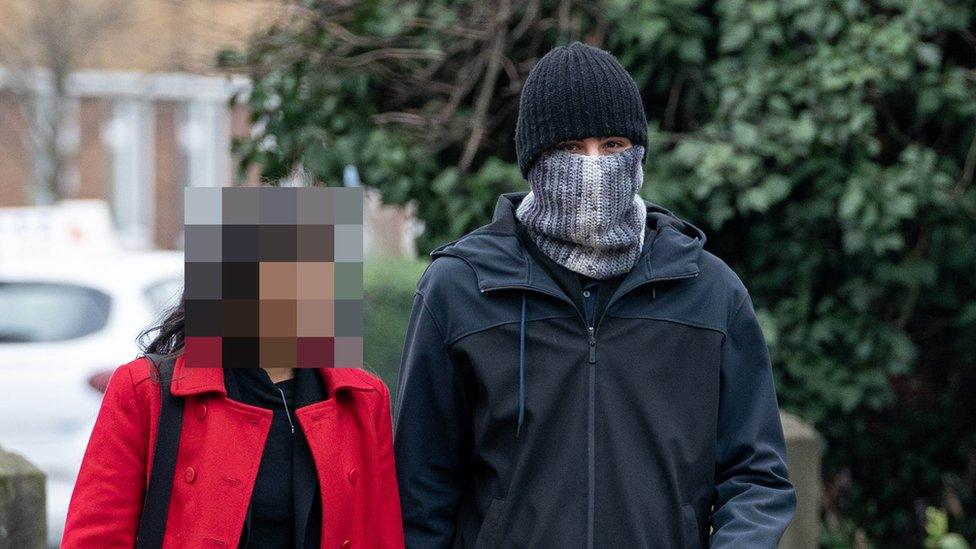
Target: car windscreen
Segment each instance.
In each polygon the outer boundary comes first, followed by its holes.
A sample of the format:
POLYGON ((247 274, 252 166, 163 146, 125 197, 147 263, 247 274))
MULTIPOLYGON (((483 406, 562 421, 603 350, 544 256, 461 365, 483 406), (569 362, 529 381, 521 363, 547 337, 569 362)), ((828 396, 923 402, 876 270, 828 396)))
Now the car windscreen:
POLYGON ((102 329, 108 322, 111 299, 107 294, 94 289, 70 284, 39 282, 0 282, 0 343, 34 343, 62 341, 84 336, 102 329))

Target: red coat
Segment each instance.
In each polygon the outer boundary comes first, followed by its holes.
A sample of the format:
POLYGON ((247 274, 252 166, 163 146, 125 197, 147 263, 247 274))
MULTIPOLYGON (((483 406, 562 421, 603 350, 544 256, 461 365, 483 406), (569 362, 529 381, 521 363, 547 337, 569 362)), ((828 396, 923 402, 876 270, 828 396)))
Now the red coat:
MULTIPOLYGON (((322 548, 400 548, 404 547, 399 497, 392 451, 392 433, 389 390, 378 377, 356 368, 319 368, 331 398, 293 410, 308 441, 318 475, 322 504, 322 548)), ((181 356, 175 364, 172 394, 185 398, 184 418, 163 548, 237 547, 273 413, 266 409, 228 399, 221 368, 186 368, 181 356)), ((109 381, 69 504, 61 548, 133 548, 152 461, 161 403, 159 386, 149 378, 149 360, 140 358, 116 368, 109 381)))

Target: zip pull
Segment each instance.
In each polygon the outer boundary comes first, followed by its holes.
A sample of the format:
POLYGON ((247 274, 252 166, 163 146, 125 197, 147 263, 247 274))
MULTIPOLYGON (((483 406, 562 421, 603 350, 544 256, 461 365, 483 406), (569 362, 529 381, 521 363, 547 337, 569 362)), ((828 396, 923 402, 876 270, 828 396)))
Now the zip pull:
POLYGON ((291 429, 291 433, 294 434, 295 430, 294 425, 292 422, 288 409, 286 400, 283 392, 281 388, 276 386, 276 390, 277 389, 281 395, 282 399, 285 408, 286 414, 286 418, 287 416, 291 429))
POLYGON ((589 363, 593 364, 596 362, 595 351, 595 346, 596 344, 593 325, 588 327, 589 341, 589 363))

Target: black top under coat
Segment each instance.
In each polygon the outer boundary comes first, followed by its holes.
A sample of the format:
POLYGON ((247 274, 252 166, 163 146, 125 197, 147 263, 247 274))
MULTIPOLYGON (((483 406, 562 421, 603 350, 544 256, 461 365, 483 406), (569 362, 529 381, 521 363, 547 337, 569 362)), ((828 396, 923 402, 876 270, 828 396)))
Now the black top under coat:
POLYGON ((272 382, 267 372, 260 368, 226 368, 225 382, 229 398, 248 404, 272 409, 273 417, 257 475, 239 548, 319 548, 321 536, 321 499, 317 475, 308 442, 295 415, 295 409, 326 399, 327 392, 320 375, 314 368, 296 368, 293 378, 276 383, 272 382), (304 539, 304 544, 296 544, 295 539, 304 539))

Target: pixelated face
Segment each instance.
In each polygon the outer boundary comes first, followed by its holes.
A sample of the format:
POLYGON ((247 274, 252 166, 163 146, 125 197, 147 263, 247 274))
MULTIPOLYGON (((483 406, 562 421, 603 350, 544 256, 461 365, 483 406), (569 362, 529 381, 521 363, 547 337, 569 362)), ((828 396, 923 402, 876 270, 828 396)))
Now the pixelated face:
POLYGON ((363 281, 362 188, 312 187, 308 188, 236 187, 232 188, 186 188, 185 193, 185 360, 188 367, 362 367, 363 281))

